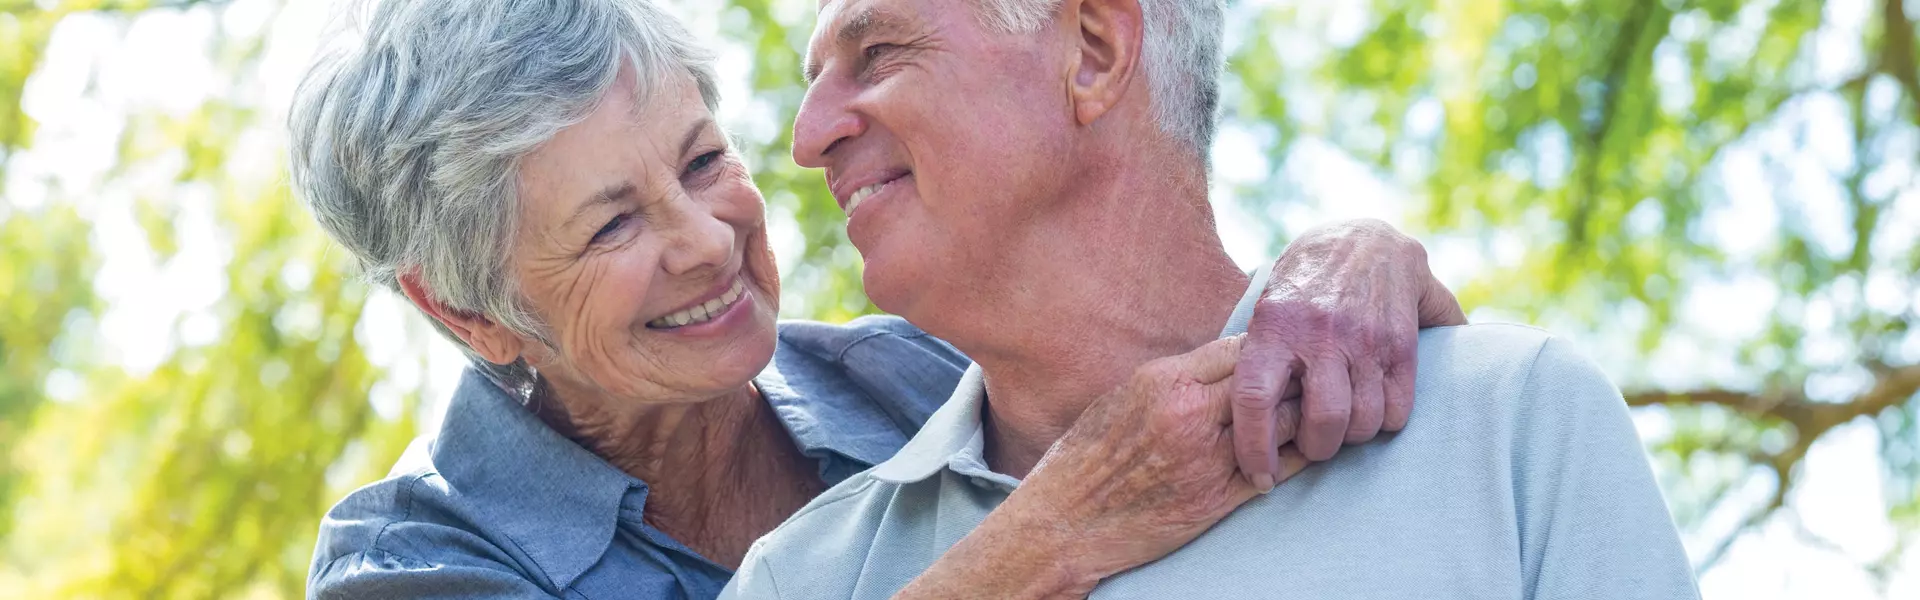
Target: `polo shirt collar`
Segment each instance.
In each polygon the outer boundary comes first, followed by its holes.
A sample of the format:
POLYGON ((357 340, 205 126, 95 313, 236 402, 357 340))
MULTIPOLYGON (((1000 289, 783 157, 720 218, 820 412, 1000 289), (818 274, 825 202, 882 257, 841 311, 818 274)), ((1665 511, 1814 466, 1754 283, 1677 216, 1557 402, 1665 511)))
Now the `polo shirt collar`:
MULTIPOLYGON (((874 479, 895 484, 905 484, 926 480, 946 468, 967 476, 982 478, 1004 484, 1009 479, 985 469, 983 413, 986 397, 983 372, 977 363, 968 368, 949 400, 931 416, 921 430, 892 458, 871 470, 874 479)), ((1264 290, 1271 268, 1269 263, 1253 273, 1248 288, 1230 316, 1220 336, 1224 338, 1245 333, 1257 303, 1264 290)))

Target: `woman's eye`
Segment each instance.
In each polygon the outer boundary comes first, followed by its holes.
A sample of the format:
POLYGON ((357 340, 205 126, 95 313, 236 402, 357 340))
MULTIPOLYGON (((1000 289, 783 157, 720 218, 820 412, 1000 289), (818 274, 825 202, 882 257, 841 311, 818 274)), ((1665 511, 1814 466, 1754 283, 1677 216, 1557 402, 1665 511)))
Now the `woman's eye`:
POLYGON ((686 170, 689 175, 704 170, 718 160, 722 156, 722 152, 718 151, 713 151, 698 156, 689 163, 686 170))
POLYGON ((610 219, 606 224, 595 233, 591 241, 594 243, 600 243, 618 231, 621 226, 627 221, 628 216, 623 214, 610 219))

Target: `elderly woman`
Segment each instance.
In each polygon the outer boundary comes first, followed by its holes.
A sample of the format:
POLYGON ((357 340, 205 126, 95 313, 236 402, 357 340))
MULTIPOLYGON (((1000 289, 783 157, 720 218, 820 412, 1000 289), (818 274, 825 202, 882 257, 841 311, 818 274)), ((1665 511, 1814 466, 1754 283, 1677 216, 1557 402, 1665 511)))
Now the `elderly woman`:
MULTIPOLYGON (((332 598, 471 597, 712 598, 752 543, 830 485, 890 457, 949 395, 968 361, 959 353, 895 317, 868 317, 843 325, 776 322, 780 285, 767 241, 762 199, 712 114, 718 97, 707 53, 677 23, 646 0, 388 0, 377 6, 361 36, 326 53, 299 90, 292 121, 295 179, 321 226, 359 260, 370 279, 405 296, 473 359, 435 440, 408 452, 389 477, 353 492, 327 513, 310 573, 311 596, 332 598)), ((1384 307, 1412 307, 1430 276, 1398 235, 1343 236, 1322 234, 1323 255, 1281 261, 1281 276, 1363 299, 1348 317, 1376 320, 1384 307), (1353 267, 1355 275, 1328 279, 1329 265, 1353 267), (1380 274, 1420 273, 1416 282, 1380 274)), ((1060 499, 1001 506, 1065 528, 1107 528, 1155 542, 1152 513, 1079 514, 1095 509, 1060 499)), ((1063 489, 1168 485, 1153 478, 1087 472, 1063 489)), ((1230 454, 1139 466, 1134 475, 1233 458, 1230 454)), ((1063 564, 1107 550, 1083 547, 1058 559, 1063 564)), ((986 544, 1011 549, 1024 541, 1004 538, 986 544)))

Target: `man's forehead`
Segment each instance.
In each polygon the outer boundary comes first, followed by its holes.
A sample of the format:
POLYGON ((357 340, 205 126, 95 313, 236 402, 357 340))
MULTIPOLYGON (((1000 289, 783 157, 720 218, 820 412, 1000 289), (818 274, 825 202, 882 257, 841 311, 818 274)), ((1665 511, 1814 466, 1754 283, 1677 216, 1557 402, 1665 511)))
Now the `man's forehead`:
POLYGON ((885 0, 821 0, 814 30, 803 61, 804 74, 809 83, 819 75, 821 55, 830 46, 852 44, 875 33, 910 27, 911 8, 899 6, 902 2, 885 0))
POLYGON ((849 42, 877 30, 905 26, 911 21, 916 8, 898 0, 822 0, 815 23, 814 40, 817 43, 830 36, 828 41, 849 42))

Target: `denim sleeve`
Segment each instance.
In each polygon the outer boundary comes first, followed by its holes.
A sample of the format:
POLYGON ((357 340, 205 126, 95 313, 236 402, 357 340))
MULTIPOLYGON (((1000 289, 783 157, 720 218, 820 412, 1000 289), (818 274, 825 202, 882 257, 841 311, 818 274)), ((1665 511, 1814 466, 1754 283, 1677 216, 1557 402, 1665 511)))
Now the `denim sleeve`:
POLYGON ((492 567, 477 561, 459 561, 441 564, 411 559, 375 549, 338 556, 315 573, 307 597, 317 600, 355 600, 380 598, 437 599, 542 600, 555 598, 505 566, 492 567))
POLYGON ((1582 356, 1566 341, 1550 337, 1542 347, 1528 378, 1515 432, 1514 483, 1520 530, 1522 574, 1528 598, 1541 600, 1598 598, 1663 600, 1699 597, 1689 562, 1620 393, 1593 363, 1582 356))

